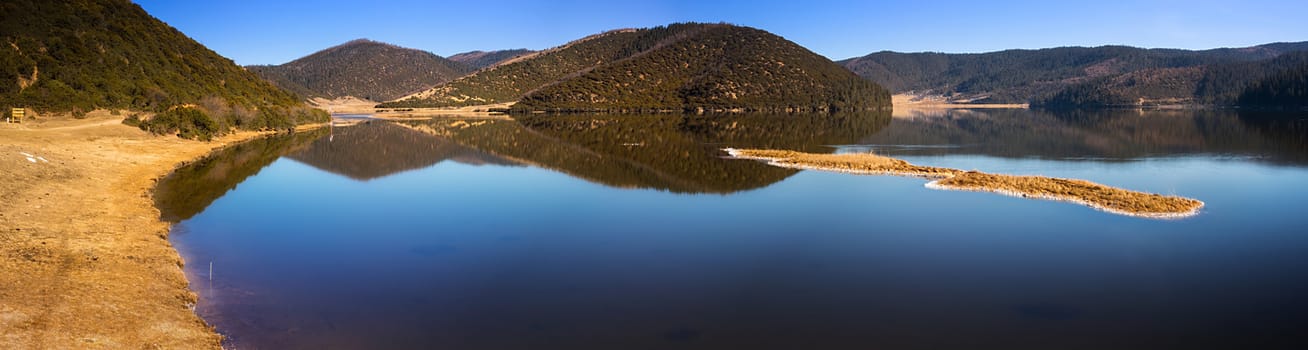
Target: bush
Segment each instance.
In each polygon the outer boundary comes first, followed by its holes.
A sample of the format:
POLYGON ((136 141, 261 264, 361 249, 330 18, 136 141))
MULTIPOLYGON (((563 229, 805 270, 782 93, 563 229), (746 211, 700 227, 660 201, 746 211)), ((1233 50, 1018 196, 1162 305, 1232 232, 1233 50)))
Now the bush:
POLYGON ((142 121, 139 116, 135 113, 130 113, 129 116, 124 119, 122 123, 125 125, 135 127, 141 127, 142 121))
POLYGON ((139 123, 140 128, 155 134, 171 134, 175 133, 181 138, 202 140, 206 141, 211 140, 213 136, 222 134, 217 122, 200 109, 189 107, 180 107, 157 114, 153 119, 139 123))

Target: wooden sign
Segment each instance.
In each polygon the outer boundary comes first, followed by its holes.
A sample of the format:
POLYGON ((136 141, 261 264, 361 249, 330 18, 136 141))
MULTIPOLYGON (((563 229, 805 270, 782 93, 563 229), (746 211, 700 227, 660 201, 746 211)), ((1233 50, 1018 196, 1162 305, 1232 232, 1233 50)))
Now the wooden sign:
POLYGON ((11 117, 9 118, 9 122, 14 123, 21 123, 23 118, 25 115, 25 108, 11 108, 11 117))

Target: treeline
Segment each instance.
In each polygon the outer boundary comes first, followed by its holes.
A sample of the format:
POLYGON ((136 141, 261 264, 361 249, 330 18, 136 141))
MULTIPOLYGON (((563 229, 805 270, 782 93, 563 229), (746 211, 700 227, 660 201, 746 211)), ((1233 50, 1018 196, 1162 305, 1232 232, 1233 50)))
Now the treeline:
POLYGON ((758 29, 727 25, 701 25, 699 31, 680 31, 687 35, 647 53, 585 72, 578 77, 547 86, 526 96, 512 108, 519 110, 572 111, 616 111, 631 112, 665 110, 823 111, 874 109, 889 106, 889 91, 848 72, 844 68, 785 39, 758 29))
POLYGON ((1071 86, 1049 95, 1038 97, 1030 101, 1030 105, 1048 108, 1058 108, 1062 107, 1075 108, 1095 108, 1133 106, 1137 104, 1138 100, 1127 96, 1107 86, 1108 79, 1097 79, 1089 82, 1071 86))
POLYGON ((1289 67, 1268 75, 1264 78, 1250 85, 1238 98, 1238 105, 1252 107, 1263 107, 1293 109, 1301 109, 1308 108, 1308 54, 1301 54, 1286 58, 1286 63, 1289 67))
POLYGON ((325 120, 325 113, 310 110, 293 94, 277 88, 148 14, 138 6, 126 0, 88 0, 66 1, 13 0, 0 3, 0 83, 0 107, 28 107, 43 113, 72 113, 75 117, 96 109, 145 111, 158 113, 163 119, 141 123, 152 131, 168 133, 190 128, 189 137, 226 132, 226 127, 254 129, 274 127, 313 120, 325 120), (200 106, 202 100, 213 106, 226 106, 223 110, 210 110, 200 106))
MULTIPOLYGON (((1264 60, 1284 53, 1308 50, 1308 42, 1267 44, 1249 48, 1204 50, 1146 49, 1122 46, 1084 47, 1068 47, 1033 50, 1013 50, 976 54, 914 53, 881 52, 838 62, 851 70, 896 92, 914 91, 961 97, 987 103, 1025 103, 1080 84, 1097 83, 1130 96, 1153 98, 1171 98, 1170 92, 1179 87, 1190 91, 1199 77, 1198 69, 1213 65, 1264 60)), ((1085 98, 1097 102, 1103 98, 1085 98)))
POLYGON ((509 49, 511 50, 483 51, 473 51, 456 54, 448 57, 449 60, 465 64, 475 69, 480 69, 488 67, 509 59, 535 52, 536 51, 525 49, 509 49))
POLYGON ((1302 73, 1308 65, 1308 51, 1287 53, 1271 59, 1250 62, 1230 62, 1194 68, 1195 74, 1183 77, 1192 80, 1187 89, 1166 86, 1157 79, 1139 84, 1124 84, 1113 79, 1097 79, 1070 86, 1060 91, 1033 99, 1031 105, 1049 108, 1123 107, 1141 106, 1141 101, 1171 93, 1179 95, 1177 100, 1192 104, 1220 106, 1265 106, 1288 107, 1304 105, 1303 92, 1308 86, 1304 81, 1302 73))

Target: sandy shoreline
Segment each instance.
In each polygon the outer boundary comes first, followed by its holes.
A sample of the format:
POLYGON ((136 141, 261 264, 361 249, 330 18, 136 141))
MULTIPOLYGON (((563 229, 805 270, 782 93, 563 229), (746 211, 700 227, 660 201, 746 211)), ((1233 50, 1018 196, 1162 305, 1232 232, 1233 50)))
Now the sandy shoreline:
POLYGON ((869 169, 851 168, 842 168, 815 165, 789 159, 753 154, 763 152, 786 152, 769 150, 746 150, 723 148, 732 158, 764 161, 773 166, 806 170, 813 170, 868 175, 888 175, 914 177, 932 179, 923 186, 930 189, 987 192, 1021 198, 1039 199, 1068 202, 1082 205, 1104 212, 1120 215, 1154 219, 1175 219, 1197 215, 1205 204, 1201 201, 1187 198, 1157 195, 1120 189, 1079 180, 1058 179, 1035 176, 1021 176, 999 175, 971 172, 954 169, 912 165, 894 158, 867 155, 901 163, 869 169), (1028 191, 981 185, 964 186, 941 183, 961 177, 996 177, 1011 178, 1029 178, 1053 182, 1068 182, 1124 192, 1144 200, 1163 200, 1191 204, 1188 209, 1180 211, 1153 212, 1149 211, 1133 211, 1109 206, 1075 195, 1060 195, 1044 193, 1034 190, 1028 191), (897 166, 917 170, 896 170, 897 166))
POLYGON ((183 260, 167 239, 169 225, 161 221, 151 195, 156 181, 179 166, 225 146, 256 138, 268 133, 243 132, 206 142, 184 140, 171 136, 155 136, 120 123, 123 117, 97 111, 85 119, 44 119, 32 123, 0 125, 0 255, 0 349, 85 348, 220 348, 221 337, 192 311, 198 297, 190 290, 182 268, 183 260))

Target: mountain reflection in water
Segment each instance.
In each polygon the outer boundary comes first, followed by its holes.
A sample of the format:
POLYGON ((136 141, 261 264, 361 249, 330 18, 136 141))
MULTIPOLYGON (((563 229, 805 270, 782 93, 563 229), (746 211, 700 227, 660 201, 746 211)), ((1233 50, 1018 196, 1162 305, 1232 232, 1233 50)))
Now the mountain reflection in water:
POLYGON ((1305 191, 1293 185, 1308 177, 1301 119, 1217 111, 1060 113, 1017 111, 960 111, 893 119, 884 114, 751 116, 623 115, 520 116, 517 120, 459 119, 368 123, 342 128, 281 136, 239 145, 187 166, 160 184, 157 196, 165 217, 181 218, 169 238, 187 260, 186 271, 201 299, 195 310, 227 337, 228 348, 692 348, 696 349, 895 348, 1239 348, 1301 342, 1308 315, 1304 225, 1305 191), (929 165, 1088 179, 1133 189, 1205 199, 1205 212, 1190 219, 1161 221, 1108 215, 1076 205, 964 192, 923 190, 921 179, 797 171, 744 160, 722 159, 722 147, 783 148, 810 152, 873 151, 929 165))
POLYGON ((940 110, 929 113, 901 113, 882 131, 861 139, 847 151, 874 151, 888 155, 923 155, 972 154, 1011 158, 1032 157, 1047 159, 1094 159, 1106 161, 1125 161, 1157 156, 1173 156, 1181 154, 1199 154, 1258 157, 1270 163, 1308 164, 1308 123, 1301 117, 1279 113, 1236 112, 1227 110, 1160 110, 1152 111, 1130 110, 1054 111, 1011 109, 990 110, 940 110))

